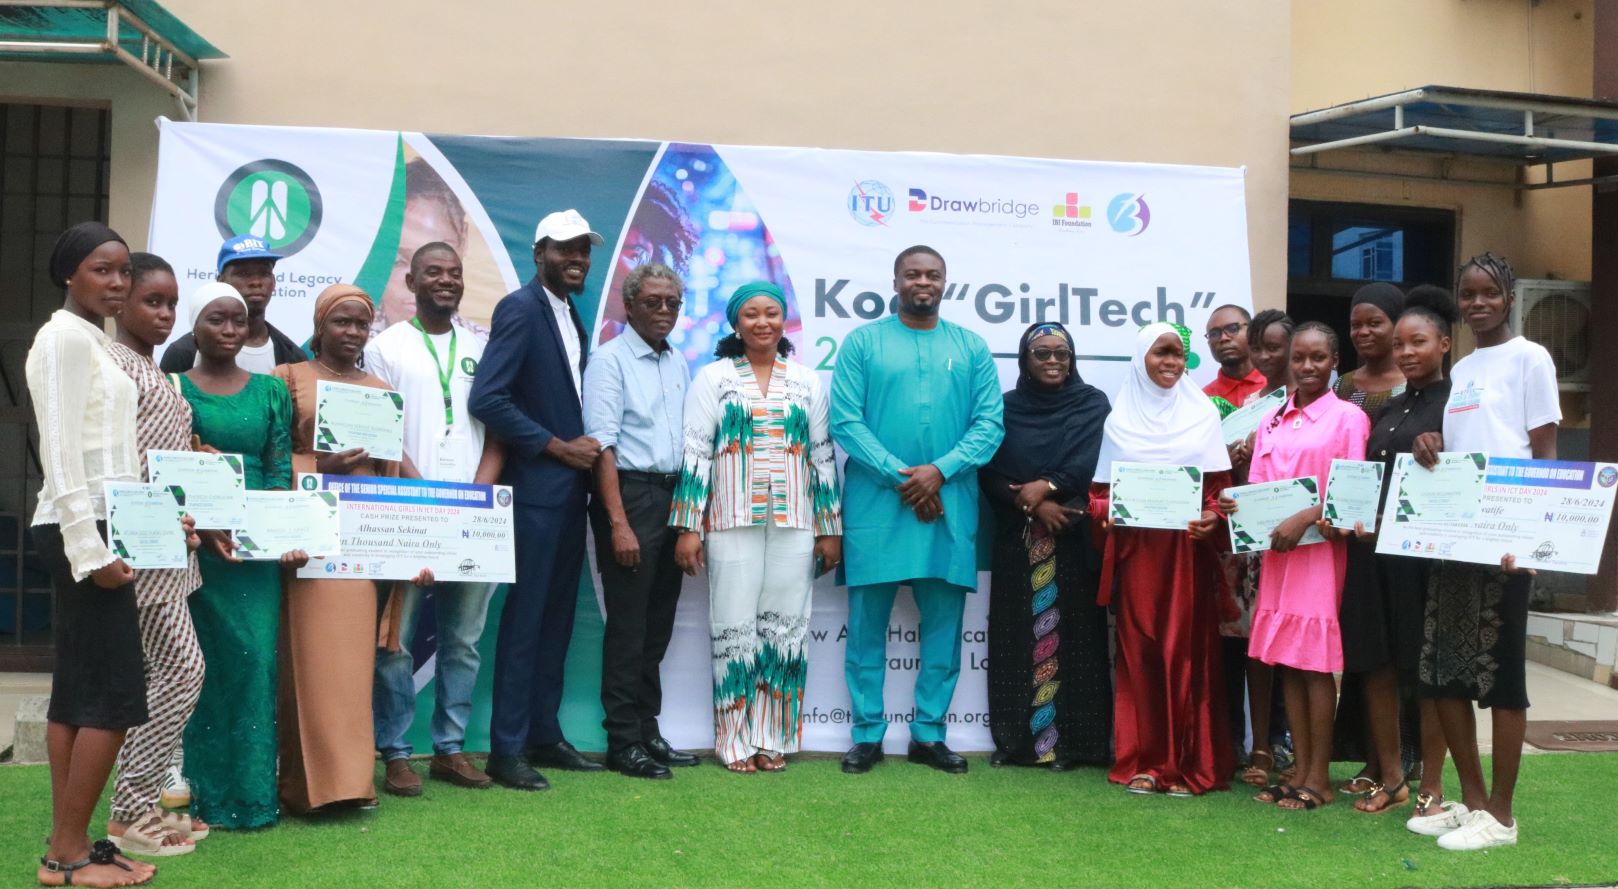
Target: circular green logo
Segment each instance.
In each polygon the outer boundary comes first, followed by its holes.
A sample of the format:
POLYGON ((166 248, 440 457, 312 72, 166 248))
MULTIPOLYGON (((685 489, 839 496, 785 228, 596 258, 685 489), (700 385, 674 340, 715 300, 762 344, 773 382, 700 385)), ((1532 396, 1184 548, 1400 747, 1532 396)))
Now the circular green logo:
POLYGON ((303 490, 312 491, 317 489, 318 481, 313 475, 304 475, 300 481, 300 485, 303 490))
POLYGON ((270 248, 284 255, 291 255, 306 247, 320 227, 323 211, 321 195, 313 180, 304 170, 288 162, 274 159, 263 159, 243 165, 226 178, 216 195, 215 220, 221 235, 226 238, 250 234, 264 239, 270 248))
POLYGON ((477 363, 472 357, 463 357, 460 362, 462 371, 468 376, 474 376, 477 369, 477 363))

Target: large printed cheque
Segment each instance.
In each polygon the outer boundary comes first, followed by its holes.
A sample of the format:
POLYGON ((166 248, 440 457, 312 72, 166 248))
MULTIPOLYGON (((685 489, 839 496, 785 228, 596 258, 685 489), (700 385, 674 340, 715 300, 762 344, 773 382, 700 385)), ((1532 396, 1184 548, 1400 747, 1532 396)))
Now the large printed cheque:
POLYGON ((1394 522, 1395 498, 1390 497, 1379 531, 1376 552, 1496 565, 1504 554, 1513 554, 1519 567, 1590 574, 1597 570, 1618 486, 1618 464, 1495 458, 1489 460, 1478 516, 1470 522, 1430 523, 1394 522))
POLYGON ((1113 464, 1108 518, 1118 526, 1185 530, 1191 521, 1200 520, 1202 513, 1202 471, 1196 466, 1186 466, 1117 462, 1113 464))
POLYGON ((404 401, 400 393, 385 389, 339 383, 322 380, 317 382, 316 426, 314 440, 314 451, 335 453, 354 448, 364 448, 371 458, 396 461, 403 459, 404 401))
POLYGON ((515 578, 515 537, 511 487, 375 477, 299 474, 299 489, 335 492, 340 495, 339 517, 342 537, 342 556, 335 558, 313 558, 297 575, 306 578, 334 577, 408 581, 428 567, 438 582, 513 582, 515 578))

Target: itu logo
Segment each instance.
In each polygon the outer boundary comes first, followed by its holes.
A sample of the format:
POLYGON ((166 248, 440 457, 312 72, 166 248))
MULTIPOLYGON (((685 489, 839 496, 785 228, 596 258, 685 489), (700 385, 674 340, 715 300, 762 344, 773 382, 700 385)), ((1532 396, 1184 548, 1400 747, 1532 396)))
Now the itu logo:
POLYGON ((852 218, 861 225, 869 227, 886 226, 895 208, 895 199, 891 190, 881 181, 867 179, 857 182, 849 192, 847 200, 847 208, 852 218))
POLYGON ((1067 228, 1084 229, 1092 227, 1091 217, 1093 209, 1087 204, 1081 203, 1079 192, 1066 192, 1063 201, 1054 205, 1052 212, 1052 225, 1067 228))
POLYGON ((1150 210, 1143 194, 1129 193, 1125 192, 1114 196, 1108 204, 1107 215, 1108 222, 1113 231, 1129 236, 1136 236, 1145 231, 1151 220, 1150 210))
POLYGON ((323 215, 323 203, 318 187, 305 171, 290 162, 274 159, 262 159, 243 165, 228 176, 217 192, 214 209, 216 225, 221 236, 228 239, 240 235, 251 235, 264 239, 270 248, 285 255, 295 254, 310 243, 320 227, 323 215))

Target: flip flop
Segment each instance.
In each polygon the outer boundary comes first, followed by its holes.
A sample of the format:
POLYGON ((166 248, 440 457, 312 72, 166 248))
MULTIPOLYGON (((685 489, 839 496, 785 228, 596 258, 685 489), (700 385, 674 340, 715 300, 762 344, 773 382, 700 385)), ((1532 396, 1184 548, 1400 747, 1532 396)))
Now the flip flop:
POLYGON ((1338 791, 1345 794, 1354 795, 1365 795, 1375 791, 1372 789, 1381 786, 1368 776, 1358 775, 1339 786, 1338 791))
POLYGON ((1294 790, 1285 798, 1297 801, 1302 804, 1300 808, 1291 806, 1283 807, 1278 805, 1278 808, 1293 811, 1311 811, 1328 803, 1323 801, 1319 792, 1307 787, 1303 787, 1294 790))
POLYGON ((1126 785, 1126 791, 1133 794, 1144 795, 1155 794, 1158 790, 1157 780, 1150 775, 1142 773, 1132 777, 1126 785), (1136 786, 1141 782, 1145 782, 1145 786, 1136 786))
POLYGON ((1379 783, 1374 786, 1372 790, 1354 804, 1355 811, 1369 815, 1381 815, 1401 805, 1408 800, 1408 779, 1390 789, 1379 783), (1375 809, 1362 808, 1361 805, 1369 801, 1379 794, 1387 796, 1388 802, 1380 807, 1375 809), (1400 798, 1400 793, 1404 793, 1404 799, 1400 798))

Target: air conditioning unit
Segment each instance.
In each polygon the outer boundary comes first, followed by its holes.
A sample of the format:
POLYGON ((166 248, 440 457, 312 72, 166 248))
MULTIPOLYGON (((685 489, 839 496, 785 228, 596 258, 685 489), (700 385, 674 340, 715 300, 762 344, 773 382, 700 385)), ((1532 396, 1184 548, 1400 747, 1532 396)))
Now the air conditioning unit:
POLYGON ((1589 391, 1590 340, 1589 335, 1590 287, 1588 282, 1541 279, 1520 279, 1516 282, 1511 321, 1512 329, 1546 349, 1554 360, 1559 386, 1564 391, 1589 391))

